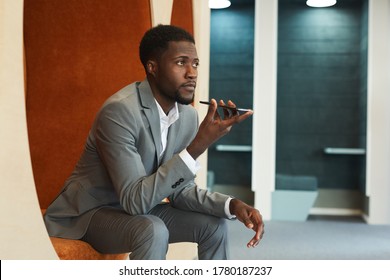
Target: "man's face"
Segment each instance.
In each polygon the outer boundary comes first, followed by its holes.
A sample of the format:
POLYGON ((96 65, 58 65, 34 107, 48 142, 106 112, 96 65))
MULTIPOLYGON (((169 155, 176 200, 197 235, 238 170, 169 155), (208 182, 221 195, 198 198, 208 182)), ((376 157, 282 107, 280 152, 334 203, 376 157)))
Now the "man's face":
POLYGON ((182 104, 189 104, 193 102, 197 78, 197 70, 199 63, 199 61, 194 43, 184 41, 180 41, 176 42, 170 42, 168 48, 157 61, 157 65, 155 73, 155 81, 159 92, 157 98, 162 98, 166 102, 170 103, 175 101, 182 104))

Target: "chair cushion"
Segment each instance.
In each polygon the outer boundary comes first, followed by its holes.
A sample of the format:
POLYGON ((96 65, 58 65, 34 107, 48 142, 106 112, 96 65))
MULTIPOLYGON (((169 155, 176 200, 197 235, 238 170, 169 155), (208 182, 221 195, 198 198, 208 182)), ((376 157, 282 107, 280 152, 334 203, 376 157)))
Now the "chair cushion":
POLYGON ((80 240, 73 240, 61 238, 54 237, 50 237, 51 241, 56 252, 58 256, 61 260, 123 260, 128 258, 129 253, 119 254, 102 254, 93 249, 92 246, 85 242, 80 240))
MULTIPOLYGON (((98 252, 90 245, 86 242, 80 240, 76 240, 54 237, 50 237, 53 246, 60 260, 121 260, 128 259, 129 253, 115 254, 103 254, 98 252)), ((41 209, 42 215, 44 215, 46 209, 41 209)))

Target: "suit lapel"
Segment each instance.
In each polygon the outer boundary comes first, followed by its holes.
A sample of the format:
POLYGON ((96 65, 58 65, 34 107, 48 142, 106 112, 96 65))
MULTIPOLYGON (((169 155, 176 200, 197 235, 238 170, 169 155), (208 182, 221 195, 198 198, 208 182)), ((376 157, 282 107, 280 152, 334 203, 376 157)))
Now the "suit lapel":
POLYGON ((138 85, 138 91, 139 97, 143 111, 149 124, 150 129, 156 151, 156 157, 159 166, 160 164, 160 159, 159 154, 160 156, 162 148, 161 145, 161 138, 160 119, 158 113, 157 106, 155 102, 154 97, 148 82, 145 80, 138 85))

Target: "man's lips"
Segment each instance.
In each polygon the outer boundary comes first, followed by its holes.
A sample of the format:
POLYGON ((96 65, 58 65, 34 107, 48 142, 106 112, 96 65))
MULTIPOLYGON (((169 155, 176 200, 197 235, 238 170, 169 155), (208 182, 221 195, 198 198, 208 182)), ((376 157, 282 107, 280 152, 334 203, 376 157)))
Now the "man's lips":
POLYGON ((190 90, 194 90, 196 87, 196 83, 194 82, 188 82, 190 83, 186 83, 181 86, 183 87, 190 90))

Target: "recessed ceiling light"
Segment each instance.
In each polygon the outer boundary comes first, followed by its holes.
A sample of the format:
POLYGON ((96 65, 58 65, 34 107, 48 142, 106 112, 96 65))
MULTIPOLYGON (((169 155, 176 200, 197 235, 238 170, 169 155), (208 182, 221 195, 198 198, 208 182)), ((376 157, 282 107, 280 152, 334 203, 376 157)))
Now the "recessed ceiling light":
POLYGON ((214 9, 221 9, 229 7, 231 4, 232 3, 228 0, 209 0, 209 8, 214 9))
POLYGON ((311 7, 315 7, 319 8, 324 7, 329 7, 335 5, 337 1, 335 0, 307 0, 306 4, 311 7))

